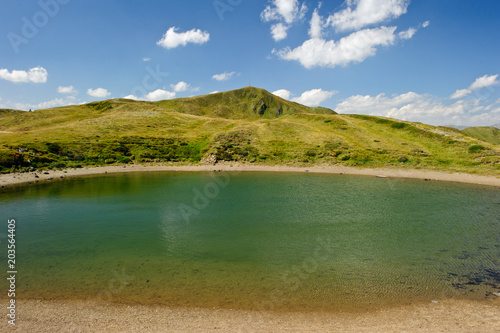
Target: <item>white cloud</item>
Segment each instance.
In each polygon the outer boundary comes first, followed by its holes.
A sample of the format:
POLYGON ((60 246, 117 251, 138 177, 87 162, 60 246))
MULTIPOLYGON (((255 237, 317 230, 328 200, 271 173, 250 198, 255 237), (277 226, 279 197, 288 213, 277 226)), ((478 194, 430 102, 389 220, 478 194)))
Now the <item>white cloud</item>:
POLYGON ((322 33, 323 23, 322 18, 319 14, 318 9, 315 9, 312 16, 310 23, 309 36, 312 38, 320 38, 322 37, 322 33))
POLYGON ((265 22, 277 21, 280 22, 271 26, 271 35, 276 42, 286 38, 288 29, 290 28, 293 22, 303 19, 307 10, 307 6, 303 3, 302 5, 296 0, 271 0, 271 5, 268 5, 261 14, 261 19, 265 22))
POLYGON ((352 62, 361 62, 368 57, 376 54, 376 46, 383 45, 390 45, 394 43, 396 37, 394 33, 397 27, 379 27, 381 28, 366 29, 355 32, 341 39, 337 43, 333 40, 328 41, 318 38, 309 39, 300 46, 294 49, 286 48, 277 52, 282 59, 299 61, 305 68, 311 68, 316 66, 325 67, 345 66, 352 62))
POLYGON ((145 100, 154 101, 165 100, 174 98, 176 95, 176 93, 174 92, 167 91, 162 89, 158 89, 154 91, 147 94, 145 98, 147 99, 145 100))
POLYGON ((469 89, 460 89, 458 90, 450 96, 450 99, 458 99, 463 98, 470 94, 471 92, 471 90, 469 89))
POLYGON ((424 28, 428 27, 430 25, 430 21, 426 21, 420 25, 424 28))
POLYGON ((497 79, 499 75, 495 75, 490 75, 492 76, 484 75, 483 77, 477 78, 474 82, 469 88, 469 89, 474 90, 481 88, 490 86, 498 84, 499 82, 497 79))
POLYGON ((273 21, 283 21, 288 24, 290 24, 297 20, 299 20, 303 18, 307 10, 307 8, 305 4, 300 5, 297 0, 272 0, 271 2, 272 4, 267 6, 261 14, 261 19, 266 22, 273 21))
POLYGON ((218 91, 213 91, 208 94, 215 94, 220 92, 218 91))
POLYGON ((133 95, 128 95, 122 98, 126 99, 135 100, 140 100, 139 98, 133 95))
POLYGON ((47 70, 42 67, 36 67, 29 70, 30 71, 18 70, 14 70, 10 72, 6 69, 0 69, 0 78, 14 83, 29 83, 27 82, 36 83, 45 83, 47 80, 48 74, 47 70))
POLYGON ((8 102, 4 105, 0 105, 0 108, 10 108, 20 110, 27 110, 32 109, 32 110, 49 108, 62 106, 73 105, 77 104, 77 99, 73 96, 69 96, 65 98, 56 98, 52 100, 38 103, 38 104, 21 103, 15 102, 8 102))
POLYGON ((61 86, 59 86, 57 90, 59 92, 57 93, 66 94, 75 95, 79 92, 71 85, 67 87, 61 86))
POLYGON ((219 81, 225 81, 231 79, 235 72, 223 72, 225 73, 217 74, 212 76, 212 79, 219 81))
POLYGON ((167 49, 175 48, 179 46, 184 46, 188 44, 188 43, 201 44, 207 43, 211 35, 207 32, 199 29, 194 29, 184 32, 178 33, 176 32, 177 28, 175 27, 171 27, 166 32, 161 40, 156 44, 167 49))
POLYGON ((401 39, 411 39, 417 31, 415 28, 409 28, 408 30, 404 31, 398 33, 398 37, 401 39))
POLYGON ((271 34, 273 38, 275 41, 279 41, 285 39, 287 36, 287 31, 289 28, 290 27, 282 23, 278 23, 271 26, 271 34))
POLYGON ((347 8, 329 16, 327 20, 327 24, 333 27, 338 31, 358 30, 366 26, 382 22, 387 20, 396 18, 406 13, 410 0, 346 0, 347 8))
POLYGON ((189 89, 190 85, 183 81, 181 81, 176 84, 172 84, 171 86, 175 93, 176 92, 183 92, 189 89))
POLYGON ((93 97, 100 98, 104 98, 109 96, 112 94, 106 89, 102 88, 98 88, 96 89, 88 89, 87 92, 88 95, 93 97))
POLYGON ((151 59, 147 57, 146 57, 142 59, 142 61, 147 62, 149 62, 151 59))
POLYGON ((163 100, 172 99, 176 97, 176 92, 173 92, 162 89, 157 89, 157 90, 150 92, 144 96, 142 97, 138 97, 134 95, 128 95, 122 98, 127 99, 139 101, 158 101, 163 100))
POLYGON ((283 89, 279 89, 281 90, 278 90, 271 93, 273 94, 284 99, 289 100, 291 96, 291 92, 287 90, 283 89))
POLYGON ((300 97, 294 98, 293 97, 292 101, 305 105, 310 106, 315 106, 319 105, 324 101, 330 98, 338 92, 336 91, 325 91, 321 89, 311 89, 313 90, 305 91, 300 97))
POLYGON ((457 99, 464 98, 475 90, 482 88, 488 87, 500 83, 497 79, 499 75, 498 74, 496 75, 490 75, 492 76, 485 75, 482 77, 476 79, 469 87, 469 88, 464 89, 460 89, 458 90, 450 96, 450 99, 457 99))
POLYGON ((495 108, 491 105, 484 105, 480 99, 460 100, 453 103, 447 103, 447 100, 426 94, 418 94, 414 92, 409 92, 403 94, 388 96, 382 93, 376 96, 364 95, 356 95, 345 99, 334 108, 338 113, 359 114, 363 114, 389 117, 403 120, 423 122, 428 124, 443 125, 490 125, 500 121, 500 113, 495 113, 495 108))

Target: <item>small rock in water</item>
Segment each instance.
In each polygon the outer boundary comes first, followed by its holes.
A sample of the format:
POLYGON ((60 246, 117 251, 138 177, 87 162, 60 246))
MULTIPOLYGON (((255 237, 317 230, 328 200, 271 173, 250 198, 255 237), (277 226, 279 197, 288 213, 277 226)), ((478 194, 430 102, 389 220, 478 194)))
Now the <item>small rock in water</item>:
POLYGON ((432 303, 438 304, 439 302, 435 300, 431 300, 431 304, 432 303))
POLYGON ((48 175, 50 173, 46 171, 46 172, 43 173, 46 175, 48 175))

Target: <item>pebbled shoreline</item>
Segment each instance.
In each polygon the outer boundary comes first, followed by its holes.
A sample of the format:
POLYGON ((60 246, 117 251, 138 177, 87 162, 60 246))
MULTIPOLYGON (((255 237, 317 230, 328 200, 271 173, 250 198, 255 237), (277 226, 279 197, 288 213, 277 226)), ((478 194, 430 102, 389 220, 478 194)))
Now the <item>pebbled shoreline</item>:
POLYGON ((230 164, 218 164, 216 165, 136 165, 92 167, 78 169, 56 170, 52 170, 45 172, 13 173, 0 175, 0 187, 6 187, 14 185, 42 183, 72 177, 131 172, 151 172, 172 171, 195 172, 231 171, 240 172, 302 172, 336 174, 359 175, 389 178, 423 179, 425 180, 467 183, 500 187, 500 176, 488 176, 463 173, 449 173, 442 171, 407 169, 369 168, 362 168, 335 166, 323 166, 301 167, 279 166, 252 165, 230 164))
MULTIPOLYGON (((32 332, 193 332, 399 332, 500 332, 500 297, 487 302, 459 301, 451 299, 438 302, 432 302, 358 313, 331 312, 282 312, 200 308, 193 308, 110 304, 88 301, 19 300, 18 315, 15 327, 9 327, 8 331, 32 332)), ((6 319, 0 327, 8 326, 6 319)))

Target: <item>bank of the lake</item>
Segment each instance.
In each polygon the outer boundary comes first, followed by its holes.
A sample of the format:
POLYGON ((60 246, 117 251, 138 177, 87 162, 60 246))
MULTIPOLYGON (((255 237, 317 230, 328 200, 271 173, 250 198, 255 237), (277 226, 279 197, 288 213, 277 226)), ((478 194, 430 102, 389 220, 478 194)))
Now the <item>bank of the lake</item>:
POLYGON ((34 184, 42 182, 58 180, 73 177, 93 175, 132 172, 182 171, 203 172, 217 171, 252 172, 302 172, 335 174, 360 175, 382 177, 416 179, 465 183, 494 186, 500 187, 500 175, 484 175, 439 171, 425 169, 371 168, 363 168, 339 166, 318 166, 304 167, 273 165, 261 165, 230 163, 224 163, 213 165, 181 165, 137 164, 118 166, 90 167, 84 168, 60 170, 40 171, 25 173, 16 173, 0 174, 0 186, 4 187, 13 185, 26 184, 34 184))
MULTIPOLYGON (((282 313, 278 312, 176 307, 115 305, 80 301, 49 301, 31 300, 19 302, 19 315, 16 327, 11 331, 28 332, 121 332, 125 331, 164 332, 355 332, 383 333, 416 332, 436 333, 440 332, 479 332, 484 333, 500 331, 500 298, 486 303, 449 300, 438 303, 430 303, 382 309, 363 313, 282 313)), ((5 320, 0 326, 6 328, 5 320)))

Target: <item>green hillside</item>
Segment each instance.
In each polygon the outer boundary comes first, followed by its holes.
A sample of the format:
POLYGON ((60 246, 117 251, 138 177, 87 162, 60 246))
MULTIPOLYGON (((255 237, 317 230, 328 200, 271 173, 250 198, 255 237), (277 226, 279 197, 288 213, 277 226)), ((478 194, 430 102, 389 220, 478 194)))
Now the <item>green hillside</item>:
POLYGON ((0 110, 0 167, 3 172, 47 168, 60 168, 123 163, 203 163, 209 160, 248 163, 295 165, 342 165, 368 167, 422 168, 488 174, 500 174, 500 147, 471 137, 455 129, 360 115, 342 115, 325 108, 311 108, 281 99, 261 89, 249 87, 228 92, 159 102, 148 102, 119 99, 29 112, 8 110, 0 110))
POLYGON ((201 116, 220 117, 234 119, 274 119, 284 115, 288 115, 307 112, 308 113, 314 113, 335 114, 335 112, 329 109, 317 107, 313 108, 285 100, 262 89, 250 87, 240 89, 189 98, 182 98, 170 100, 166 100, 158 103, 161 107, 174 111, 201 116))
POLYGON ((498 128, 492 127, 470 127, 463 130, 461 131, 464 133, 468 135, 496 145, 500 145, 500 131, 498 128))

